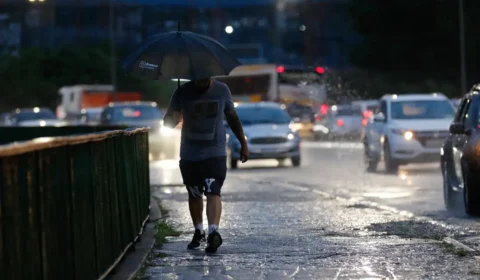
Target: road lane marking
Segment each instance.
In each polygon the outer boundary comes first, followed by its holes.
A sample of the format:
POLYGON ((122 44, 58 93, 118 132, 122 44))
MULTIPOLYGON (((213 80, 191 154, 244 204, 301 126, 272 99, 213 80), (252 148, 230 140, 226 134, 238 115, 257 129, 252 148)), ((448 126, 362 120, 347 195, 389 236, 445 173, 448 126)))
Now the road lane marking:
POLYGON ((320 148, 329 149, 333 148, 340 149, 362 149, 363 147, 362 143, 354 142, 303 142, 302 141, 301 146, 307 148, 320 148))

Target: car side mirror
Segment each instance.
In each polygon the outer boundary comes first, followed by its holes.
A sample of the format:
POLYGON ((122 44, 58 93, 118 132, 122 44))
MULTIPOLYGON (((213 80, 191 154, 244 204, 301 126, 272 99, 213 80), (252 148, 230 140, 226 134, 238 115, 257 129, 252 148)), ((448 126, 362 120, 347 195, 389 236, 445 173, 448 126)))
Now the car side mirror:
POLYGON ((453 123, 450 125, 449 132, 452 134, 464 134, 466 132, 465 127, 463 123, 453 123))
POLYGON ((377 113, 379 114, 375 114, 373 118, 374 122, 385 122, 386 120, 385 115, 381 113, 377 113))

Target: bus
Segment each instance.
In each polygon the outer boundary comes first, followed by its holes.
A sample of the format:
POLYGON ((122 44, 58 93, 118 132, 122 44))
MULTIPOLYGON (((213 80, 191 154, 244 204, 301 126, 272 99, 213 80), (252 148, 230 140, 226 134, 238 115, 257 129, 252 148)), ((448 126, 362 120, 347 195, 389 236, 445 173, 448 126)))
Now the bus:
POLYGON ((323 67, 307 68, 270 64, 252 64, 250 65, 242 65, 234 69, 229 76, 218 76, 214 78, 228 85, 232 94, 234 101, 239 102, 249 102, 272 101, 286 104, 296 102, 311 106, 323 103, 326 98, 326 91, 322 76, 325 71, 323 67))

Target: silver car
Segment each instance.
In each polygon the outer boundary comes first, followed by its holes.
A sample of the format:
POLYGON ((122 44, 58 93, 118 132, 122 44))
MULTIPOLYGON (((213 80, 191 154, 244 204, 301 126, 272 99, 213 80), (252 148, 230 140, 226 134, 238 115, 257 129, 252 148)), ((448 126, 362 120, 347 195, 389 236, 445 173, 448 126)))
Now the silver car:
POLYGON ((338 139, 344 139, 353 140, 360 139, 364 129, 363 119, 364 118, 361 110, 350 105, 332 105, 330 108, 325 118, 314 125, 314 137, 316 140, 325 139, 329 139, 333 140, 338 139))
MULTIPOLYGON (((244 103, 240 104, 236 107, 237 113, 242 123, 249 149, 249 160, 260 159, 276 159, 281 161, 290 158, 293 166, 300 166, 301 162, 300 147, 300 139, 298 133, 292 125, 292 119, 284 109, 279 104, 270 102, 261 102, 257 103, 244 103)), ((228 136, 227 153, 231 169, 237 168, 237 164, 240 158, 240 144, 230 129, 227 129, 228 136)))

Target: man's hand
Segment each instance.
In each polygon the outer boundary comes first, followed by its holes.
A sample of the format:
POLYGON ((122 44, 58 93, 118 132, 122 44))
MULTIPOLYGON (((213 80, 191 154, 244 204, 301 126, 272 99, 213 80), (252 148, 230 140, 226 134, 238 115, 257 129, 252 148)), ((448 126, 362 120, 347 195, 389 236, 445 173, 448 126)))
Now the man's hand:
POLYGON ((246 145, 242 145, 240 151, 240 159, 242 163, 246 163, 244 162, 248 161, 249 155, 248 146, 246 145))
POLYGON ((248 160, 249 154, 248 148, 246 140, 240 120, 235 110, 233 108, 230 110, 226 110, 225 113, 226 119, 232 131, 241 144, 240 156, 240 160, 244 163, 248 160))
POLYGON ((176 111, 172 110, 169 108, 163 119, 165 127, 172 128, 172 129, 176 127, 182 119, 182 115, 181 112, 176 111))

